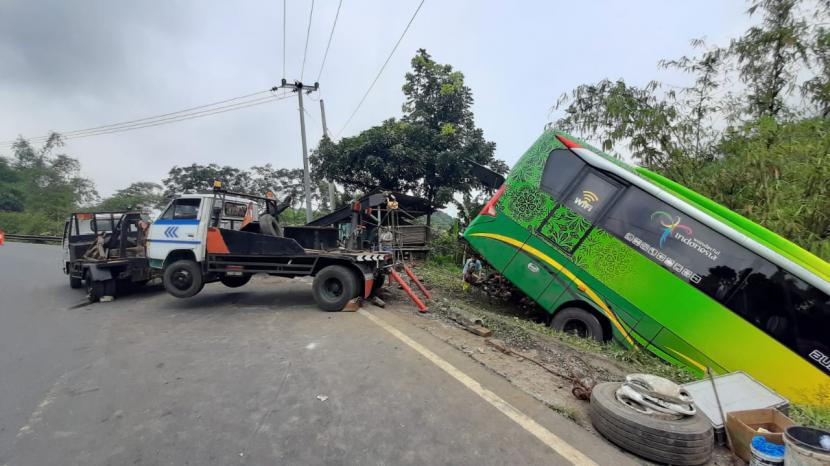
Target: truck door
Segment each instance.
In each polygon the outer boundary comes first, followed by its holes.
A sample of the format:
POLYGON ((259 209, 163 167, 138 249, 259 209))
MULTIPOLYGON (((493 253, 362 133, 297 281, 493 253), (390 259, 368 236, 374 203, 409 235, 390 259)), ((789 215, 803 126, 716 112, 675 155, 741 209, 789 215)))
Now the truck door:
POLYGON ((201 208, 203 199, 199 198, 180 198, 173 201, 159 218, 152 226, 148 238, 148 258, 165 260, 171 251, 178 250, 189 250, 193 252, 197 262, 202 262, 204 253, 203 241, 206 231, 206 226, 200 223, 207 223, 209 214, 204 213, 205 209, 201 208))

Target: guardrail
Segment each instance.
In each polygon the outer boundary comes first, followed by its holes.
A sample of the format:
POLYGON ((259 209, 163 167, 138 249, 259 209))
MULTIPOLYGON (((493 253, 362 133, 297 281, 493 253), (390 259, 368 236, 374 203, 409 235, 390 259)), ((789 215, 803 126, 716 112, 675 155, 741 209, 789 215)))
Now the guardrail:
POLYGON ((56 236, 32 235, 25 235, 5 234, 5 240, 10 241, 20 241, 42 243, 60 243, 63 238, 56 236))

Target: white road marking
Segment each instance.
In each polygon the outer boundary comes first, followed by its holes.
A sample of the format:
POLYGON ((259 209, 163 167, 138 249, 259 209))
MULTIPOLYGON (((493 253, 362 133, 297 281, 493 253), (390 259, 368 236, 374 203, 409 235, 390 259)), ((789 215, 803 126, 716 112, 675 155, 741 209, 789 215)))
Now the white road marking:
POLYGON ((52 404, 57 396, 60 389, 64 384, 68 377, 68 372, 58 377, 56 381, 49 390, 43 400, 42 400, 31 414, 26 424, 18 430, 16 437, 18 439, 32 432, 35 426, 40 422, 47 407, 52 404))
POLYGON ((575 465, 582 466, 599 466, 595 462, 578 450, 494 393, 484 387, 477 381, 419 343, 413 340, 388 323, 361 308, 358 312, 412 348, 504 414, 528 432, 535 436, 558 454, 575 465))

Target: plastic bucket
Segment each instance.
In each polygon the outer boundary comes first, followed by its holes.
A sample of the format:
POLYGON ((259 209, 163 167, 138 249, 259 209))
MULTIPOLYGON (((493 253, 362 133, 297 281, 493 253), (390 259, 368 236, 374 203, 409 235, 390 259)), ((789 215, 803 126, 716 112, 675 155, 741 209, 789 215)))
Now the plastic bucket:
POLYGON ((780 466, 784 464, 784 454, 780 445, 769 442, 762 436, 754 437, 750 446, 751 457, 750 457, 749 466, 780 466))
POLYGON ((784 440, 786 448, 785 459, 787 466, 825 466, 830 464, 830 451, 821 447, 820 438, 824 435, 830 436, 830 432, 823 431, 818 429, 798 426, 794 426, 789 428, 785 431, 784 440))

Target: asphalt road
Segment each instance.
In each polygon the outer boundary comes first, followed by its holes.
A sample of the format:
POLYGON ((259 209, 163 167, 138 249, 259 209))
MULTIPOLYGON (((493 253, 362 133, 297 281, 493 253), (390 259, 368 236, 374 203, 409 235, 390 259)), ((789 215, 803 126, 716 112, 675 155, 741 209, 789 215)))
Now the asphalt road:
POLYGON ((213 283, 194 299, 177 300, 155 286, 111 302, 85 306, 81 290, 71 290, 60 268, 60 249, 53 246, 8 243, 0 248, 0 465, 103 464, 456 464, 570 464, 589 459, 597 464, 629 465, 632 461, 604 442, 548 409, 453 348, 404 322, 387 309, 367 308, 368 313, 325 313, 314 307, 308 283, 299 280, 286 283, 268 277, 235 291, 213 283))

